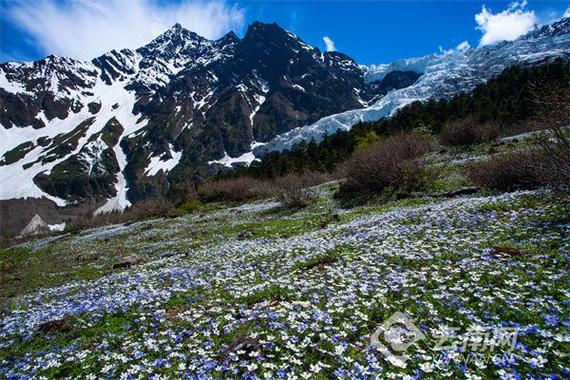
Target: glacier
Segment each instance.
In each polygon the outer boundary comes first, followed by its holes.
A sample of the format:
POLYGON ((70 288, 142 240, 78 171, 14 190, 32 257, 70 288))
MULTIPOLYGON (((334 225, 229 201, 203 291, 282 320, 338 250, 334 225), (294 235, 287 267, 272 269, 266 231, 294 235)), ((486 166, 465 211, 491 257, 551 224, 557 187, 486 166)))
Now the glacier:
POLYGON ((448 99, 461 92, 469 92, 479 85, 498 75, 506 68, 513 65, 534 64, 548 59, 563 58, 570 59, 570 17, 540 28, 511 42, 505 41, 494 45, 443 52, 439 54, 396 61, 390 64, 362 66, 365 73, 365 80, 371 82, 381 79, 391 71, 402 70, 414 71, 423 74, 416 83, 408 87, 390 92, 369 107, 347 111, 325 117, 312 124, 297 128, 280 135, 254 151, 255 156, 259 157, 268 152, 288 150, 301 141, 313 139, 320 142, 324 136, 340 130, 348 130, 357 123, 375 121, 392 115, 405 106, 416 101, 425 101, 431 99, 448 99))

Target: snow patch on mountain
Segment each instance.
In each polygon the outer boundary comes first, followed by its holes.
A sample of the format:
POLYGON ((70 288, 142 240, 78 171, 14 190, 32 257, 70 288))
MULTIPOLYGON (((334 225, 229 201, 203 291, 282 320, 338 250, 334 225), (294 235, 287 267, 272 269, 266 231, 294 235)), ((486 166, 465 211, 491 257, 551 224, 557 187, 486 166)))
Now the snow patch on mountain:
POLYGON ((212 165, 213 164, 220 164, 231 168, 235 164, 244 164, 248 166, 254 161, 256 160, 255 154, 251 151, 243 154, 237 157, 232 158, 224 151, 224 157, 220 158, 222 159, 216 160, 208 161, 208 164, 212 165))
POLYGON ((265 143, 253 141, 250 147, 251 150, 237 157, 232 158, 224 151, 224 157, 218 160, 212 160, 207 163, 211 165, 214 164, 218 164, 223 165, 230 168, 235 164, 241 164, 246 166, 250 166, 255 160, 260 161, 254 154, 254 150, 265 145, 265 143))
POLYGON ((25 94, 30 95, 34 94, 28 91, 27 91, 25 87, 20 83, 16 81, 12 81, 7 78, 6 73, 2 70, 0 70, 0 88, 10 93, 15 94, 25 94))
MULTIPOLYGON (((135 101, 135 95, 124 88, 122 83, 118 82, 109 85, 101 80, 97 80, 92 89, 92 95, 75 95, 81 98, 81 103, 86 104, 94 102, 101 104, 101 109, 95 118, 86 106, 76 113, 72 113, 64 120, 57 118, 48 121, 42 110, 35 117, 45 123, 46 127, 39 129, 35 129, 30 126, 24 127, 0 128, 0 157, 25 143, 32 143, 34 148, 25 153, 23 158, 13 163, 0 166, 0 177, 6 180, 0 188, 0 200, 22 198, 40 198, 45 197, 53 201, 59 206, 66 206, 69 202, 44 192, 35 184, 34 179, 39 174, 50 174, 53 168, 70 157, 77 155, 82 151, 91 151, 94 143, 89 139, 95 134, 101 132, 108 121, 114 118, 123 126, 124 132, 121 138, 128 135, 145 126, 147 122, 138 122, 138 117, 132 114, 133 105, 135 101), (52 160, 45 160, 56 147, 50 145, 46 148, 41 145, 40 141, 51 141, 68 133, 75 128, 93 118, 93 121, 84 134, 80 136, 74 149, 69 153, 52 160), (8 186, 13 184, 18 186, 8 186)), ((129 204, 126 200, 126 181, 121 171, 117 187, 118 195, 122 200, 120 204, 122 209, 129 204)), ((113 149, 122 171, 126 165, 127 160, 120 146, 120 141, 113 149)))
POLYGON ((164 173, 171 171, 179 162, 182 156, 182 151, 176 152, 171 144, 169 144, 169 153, 171 158, 164 160, 162 155, 150 157, 150 161, 149 165, 145 168, 145 175, 149 176, 153 176, 157 174, 161 171, 164 173))
POLYGON ((131 135, 143 128, 148 124, 148 120, 140 120, 138 116, 132 113, 132 106, 136 100, 134 94, 118 86, 110 86, 114 89, 113 93, 115 102, 111 103, 115 109, 112 115, 117 119, 124 129, 119 139, 119 143, 114 146, 113 150, 119 166, 119 171, 116 176, 116 184, 115 182, 116 195, 110 199, 102 206, 95 211, 95 214, 107 213, 114 211, 120 211, 132 205, 127 196, 128 185, 124 170, 128 162, 127 157, 120 143, 122 139, 131 135))

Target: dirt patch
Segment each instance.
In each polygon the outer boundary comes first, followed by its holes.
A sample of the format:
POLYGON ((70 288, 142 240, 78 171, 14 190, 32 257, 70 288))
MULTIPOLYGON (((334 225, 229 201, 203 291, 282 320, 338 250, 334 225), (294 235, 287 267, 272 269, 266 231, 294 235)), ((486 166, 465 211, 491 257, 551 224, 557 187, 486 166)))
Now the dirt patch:
POLYGON ((73 324, 71 318, 67 316, 63 317, 63 318, 46 322, 38 325, 38 330, 45 334, 53 334, 69 332, 73 329, 73 324))

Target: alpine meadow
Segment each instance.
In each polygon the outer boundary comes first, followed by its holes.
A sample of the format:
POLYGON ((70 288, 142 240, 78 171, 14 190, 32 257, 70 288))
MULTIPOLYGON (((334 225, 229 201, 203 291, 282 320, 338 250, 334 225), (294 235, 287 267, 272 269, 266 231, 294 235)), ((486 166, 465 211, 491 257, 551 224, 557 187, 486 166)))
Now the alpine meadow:
POLYGON ((322 1, 295 2, 231 0, 0 0, 0 379, 569 379, 570 375, 570 11, 568 1, 374 2, 322 1))

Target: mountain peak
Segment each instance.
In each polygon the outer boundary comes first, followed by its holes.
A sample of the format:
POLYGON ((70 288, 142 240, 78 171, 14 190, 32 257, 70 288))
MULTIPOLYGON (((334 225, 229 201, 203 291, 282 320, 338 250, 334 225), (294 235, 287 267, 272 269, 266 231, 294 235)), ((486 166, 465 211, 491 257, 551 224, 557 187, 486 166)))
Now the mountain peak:
POLYGON ((524 39, 533 39, 547 37, 556 37, 564 35, 570 33, 570 17, 563 17, 563 18, 551 23, 535 29, 522 37, 524 39))
POLYGON ((175 37, 180 37, 184 39, 205 39, 194 32, 193 32, 188 29, 184 28, 180 23, 176 23, 162 34, 158 36, 155 40, 159 39, 162 37, 174 38, 175 37))
POLYGON ((157 52, 166 52, 170 55, 174 54, 186 48, 194 48, 208 41, 207 39, 183 27, 179 23, 175 23, 173 26, 157 37, 148 44, 138 50, 140 52, 146 53, 157 52))
POLYGON ((287 31, 279 26, 278 24, 274 23, 264 23, 259 21, 255 21, 249 25, 245 37, 247 39, 256 36, 266 37, 268 35, 287 34, 287 31))
POLYGON ((240 40, 238 36, 232 31, 230 31, 222 37, 217 40, 218 43, 225 44, 237 42, 240 40))

